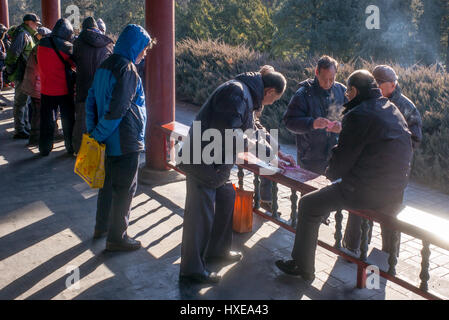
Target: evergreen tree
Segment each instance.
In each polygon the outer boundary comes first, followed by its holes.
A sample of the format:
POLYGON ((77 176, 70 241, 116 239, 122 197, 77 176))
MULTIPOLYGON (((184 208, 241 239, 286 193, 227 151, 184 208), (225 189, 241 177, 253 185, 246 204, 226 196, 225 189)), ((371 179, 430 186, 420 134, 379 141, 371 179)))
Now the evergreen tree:
POLYGON ((270 49, 272 36, 274 28, 268 9, 262 2, 262 0, 249 0, 245 1, 233 0, 183 0, 177 2, 176 7, 176 34, 178 40, 189 38, 206 40, 207 39, 220 39, 229 44, 236 45, 244 43, 252 47, 261 51, 266 51, 270 49))
POLYGON ((411 64, 415 62, 416 36, 416 27, 412 5, 413 0, 397 0, 393 1, 387 0, 364 0, 360 2, 363 9, 372 4, 380 8, 380 30, 362 28, 356 41, 360 46, 359 55, 365 58, 372 58, 379 61, 388 61, 398 62, 404 64, 411 64))
POLYGON ((347 0, 336 0, 332 1, 320 0, 285 0, 279 11, 275 14, 274 19, 277 29, 273 42, 274 52, 277 54, 299 56, 313 56, 325 54, 337 55, 344 59, 349 59, 352 55, 355 49, 354 40, 356 33, 360 31, 361 25, 360 17, 362 13, 359 5, 359 1, 347 0))
POLYGON ((441 28, 444 12, 445 0, 420 0, 421 9, 420 7, 421 14, 418 21, 418 34, 417 39, 418 43, 416 60, 428 65, 436 62, 440 59, 442 51, 441 42, 441 28))

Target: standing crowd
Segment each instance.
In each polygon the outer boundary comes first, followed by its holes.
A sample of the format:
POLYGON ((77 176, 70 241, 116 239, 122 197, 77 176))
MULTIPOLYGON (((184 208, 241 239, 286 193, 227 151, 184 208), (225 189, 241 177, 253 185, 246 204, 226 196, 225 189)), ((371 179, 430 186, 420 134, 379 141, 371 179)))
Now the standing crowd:
POLYGON ((60 114, 66 151, 72 155, 77 153, 80 147, 82 134, 86 132, 84 105, 95 71, 106 58, 113 53, 114 42, 102 30, 106 29, 104 22, 100 19, 96 21, 91 17, 86 18, 83 23, 81 33, 75 39, 75 34, 72 24, 66 19, 59 19, 51 31, 42 26, 39 17, 32 13, 24 15, 22 24, 8 29, 4 26, 0 26, 1 31, 0 50, 1 83, 2 87, 10 83, 15 87, 14 106, 14 139, 28 139, 28 146, 39 146, 40 155, 46 156, 51 152, 55 135, 58 131, 57 119, 60 114))
MULTIPOLYGON (((60 19, 51 31, 40 26, 39 18, 34 14, 27 14, 23 19, 23 24, 7 31, 1 26, 0 66, 4 66, 7 82, 15 82, 14 112, 15 139, 29 139, 29 145, 38 144, 41 156, 47 156, 52 151, 57 111, 61 113, 66 151, 70 154, 77 153, 80 147, 82 134, 87 132, 97 141, 106 144, 105 183, 98 196, 94 239, 107 237, 106 250, 123 251, 140 249, 140 242, 128 237, 127 232, 131 202, 136 191, 139 154, 144 150, 146 117, 144 88, 138 67, 155 42, 143 27, 129 24, 121 33, 116 44, 104 34, 106 28, 103 21, 86 18, 79 36, 75 40, 73 28, 67 19, 60 19)), ((408 181, 413 151, 422 139, 420 114, 412 102, 402 94, 397 73, 388 65, 379 65, 373 71, 358 70, 351 74, 344 85, 335 81, 340 64, 332 57, 322 56, 317 63, 314 78, 304 80, 292 98, 282 122, 296 137, 298 163, 302 168, 326 176, 333 184, 302 197, 299 202, 298 225, 291 259, 276 261, 276 266, 285 273, 301 277, 306 281, 314 280, 314 261, 320 224, 334 211, 345 209, 373 209, 392 216, 398 214, 408 181)), ((241 252, 232 250, 232 222, 235 192, 229 179, 238 154, 227 155, 223 147, 223 159, 233 159, 234 163, 191 161, 178 165, 186 174, 187 191, 183 227, 180 273, 180 281, 218 283, 221 277, 207 268, 209 261, 238 262, 243 256, 241 252)), ((194 119, 201 122, 201 133, 194 135, 192 126, 189 137, 192 141, 182 146, 195 146, 194 139, 210 128, 223 133, 228 129, 267 132, 258 119, 264 108, 280 99, 286 90, 287 80, 271 66, 264 66, 257 72, 247 72, 220 85, 209 97, 194 119)), ((360 246, 360 218, 350 214, 342 246, 355 253, 360 246)), ((272 164, 281 167, 296 166, 295 159, 276 148, 279 157, 273 159, 272 164)), ((392 233, 387 226, 382 226, 383 250, 390 252, 392 233)), ((271 202, 270 182, 263 178, 261 196, 265 203, 271 202)), ((272 138, 268 135, 264 143, 268 149, 273 148, 272 138)), ((203 153, 207 143, 199 140, 199 152, 203 153)), ((246 149, 256 142, 246 139, 246 149)), ((192 150, 183 151, 195 157, 192 150)))

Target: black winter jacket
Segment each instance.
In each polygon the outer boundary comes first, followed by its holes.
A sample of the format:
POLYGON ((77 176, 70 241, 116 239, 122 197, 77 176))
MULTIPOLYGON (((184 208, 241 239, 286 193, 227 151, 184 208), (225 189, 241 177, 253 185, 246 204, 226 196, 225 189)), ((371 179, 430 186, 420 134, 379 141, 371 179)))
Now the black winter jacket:
POLYGON ((78 38, 74 42, 73 55, 77 65, 76 97, 76 102, 84 102, 87 97, 89 88, 91 87, 94 76, 97 69, 106 58, 112 54, 114 46, 113 40, 102 34, 91 29, 85 29, 80 34, 78 38))
POLYGON ((421 116, 418 110, 411 100, 402 94, 401 89, 398 84, 395 90, 389 100, 395 104, 401 112, 405 119, 407 123, 408 127, 412 134, 412 142, 413 150, 417 148, 422 140, 422 121, 421 116))
POLYGON ((343 105, 346 101, 345 95, 346 87, 340 83, 336 82, 330 90, 325 90, 321 88, 317 79, 309 79, 300 83, 300 87, 289 103, 288 108, 283 119, 288 130, 296 135, 296 142, 298 154, 298 161, 300 165, 306 169, 317 173, 322 174, 327 166, 331 149, 337 142, 338 135, 334 133, 329 133, 323 129, 313 130, 313 124, 314 120, 320 117, 327 118, 331 120, 338 120, 340 116, 343 105))
POLYGON ((339 137, 338 145, 333 148, 331 158, 325 175, 332 181, 342 178, 341 185, 344 197, 357 202, 357 206, 379 208, 402 201, 403 192, 408 182, 412 154, 411 135, 404 118, 397 107, 381 95, 380 89, 373 88, 365 98, 357 97, 345 105, 346 109, 342 124, 342 130, 339 137))
MULTIPOLYGON (((191 175, 203 184, 211 188, 217 188, 224 184, 229 178, 229 174, 234 164, 225 164, 224 141, 225 137, 224 133, 226 129, 240 129, 243 131, 254 127, 253 111, 258 110, 262 107, 262 102, 264 95, 264 87, 261 74, 252 72, 239 75, 233 80, 231 80, 219 86, 209 97, 196 116, 195 121, 201 121, 201 135, 206 130, 211 128, 216 129, 220 132, 223 139, 223 160, 221 164, 204 164, 201 158, 201 164, 193 164, 194 156, 193 143, 194 135, 192 126, 189 131, 190 141, 190 164, 182 164, 178 166, 187 173, 191 175)), ((211 142, 203 142, 201 145, 201 154, 204 147, 211 142)), ((235 164, 236 154, 232 155, 235 164)))

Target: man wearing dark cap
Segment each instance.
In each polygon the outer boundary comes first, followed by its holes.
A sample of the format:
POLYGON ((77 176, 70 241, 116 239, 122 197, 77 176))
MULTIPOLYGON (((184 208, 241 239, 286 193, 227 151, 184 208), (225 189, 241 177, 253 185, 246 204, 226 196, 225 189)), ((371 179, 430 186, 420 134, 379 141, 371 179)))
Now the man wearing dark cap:
POLYGON ((320 223, 332 211, 339 209, 369 209, 392 215, 396 215, 402 203, 404 190, 407 184, 411 158, 412 154, 411 135, 406 123, 398 108, 384 97, 370 72, 363 70, 358 70, 348 78, 346 95, 349 101, 344 106, 342 128, 338 143, 333 149, 326 175, 334 183, 320 190, 308 194, 301 198, 299 205, 299 218, 294 246, 292 253, 292 260, 285 261, 281 260, 275 262, 279 269, 288 274, 302 277, 306 281, 314 280, 314 269, 315 254, 320 223))
POLYGON ((15 139, 29 139, 29 134, 30 126, 27 115, 27 102, 28 96, 22 91, 21 86, 25 71, 27 61, 35 45, 38 26, 41 24, 39 17, 35 14, 31 13, 25 15, 23 19, 23 23, 14 30, 10 47, 7 52, 6 62, 6 73, 9 81, 15 83, 14 114, 15 135, 14 136, 15 139))
POLYGON ((394 69, 386 65, 379 65, 373 70, 373 74, 384 97, 388 98, 392 102, 398 107, 405 119, 412 134, 412 140, 413 148, 416 149, 422 140, 422 121, 420 113, 412 101, 403 94, 398 82, 398 77, 394 69))

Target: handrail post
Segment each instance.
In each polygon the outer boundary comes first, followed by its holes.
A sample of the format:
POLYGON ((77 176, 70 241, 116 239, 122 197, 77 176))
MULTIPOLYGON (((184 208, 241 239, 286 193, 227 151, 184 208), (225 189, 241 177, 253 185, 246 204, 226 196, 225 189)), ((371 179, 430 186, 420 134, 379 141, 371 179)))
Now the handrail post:
POLYGON ((260 180, 258 175, 254 173, 254 207, 255 209, 259 209, 260 207, 260 180))
POLYGON ((421 282, 420 287, 421 290, 428 291, 428 282, 430 278, 429 271, 429 265, 430 265, 429 261, 431 253, 430 248, 430 243, 426 241, 423 240, 422 243, 423 243, 423 247, 421 253, 422 257, 422 261, 421 265, 422 269, 420 275, 421 282))
POLYGON ((279 218, 278 209, 278 188, 277 183, 273 181, 272 186, 272 216, 277 219, 279 218))
POLYGON ((243 190, 244 186, 244 172, 242 168, 240 166, 238 169, 238 179, 239 189, 243 190))
POLYGON ((366 218, 362 218, 361 229, 361 237, 360 254, 360 258, 362 261, 366 261, 367 257, 368 247, 368 240, 369 224, 367 219, 366 218))
POLYGON ((337 210, 335 214, 336 230, 334 237, 335 239, 335 247, 339 249, 341 248, 341 242, 343 237, 342 232, 342 223, 343 217, 342 210, 337 210))
POLYGON ((388 262, 389 264, 389 268, 388 273, 391 275, 396 275, 396 267, 398 260, 398 258, 397 260, 399 244, 398 246, 399 236, 399 232, 395 230, 391 232, 389 256, 388 262))
POLYGON ((296 190, 292 189, 291 188, 291 193, 292 193, 290 198, 291 202, 291 226, 294 228, 296 228, 297 224, 297 219, 298 213, 297 209, 298 198, 296 190))

